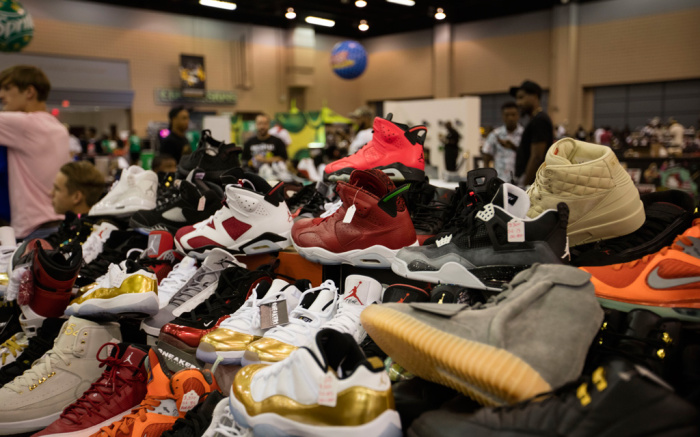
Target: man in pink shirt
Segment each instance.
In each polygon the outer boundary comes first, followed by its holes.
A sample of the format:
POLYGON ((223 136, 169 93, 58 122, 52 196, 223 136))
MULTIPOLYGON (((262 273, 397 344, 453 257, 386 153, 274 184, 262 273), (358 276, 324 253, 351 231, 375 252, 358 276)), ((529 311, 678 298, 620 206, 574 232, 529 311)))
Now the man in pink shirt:
POLYGON ((18 238, 42 238, 55 231, 63 217, 55 213, 52 206, 51 193, 54 178, 63 164, 71 160, 69 150, 69 136, 65 127, 53 116, 46 111, 46 102, 50 89, 50 82, 44 73, 35 66, 13 66, 0 73, 0 102, 4 109, 0 114, 0 144, 8 148, 9 191, 11 214, 11 224, 18 238))

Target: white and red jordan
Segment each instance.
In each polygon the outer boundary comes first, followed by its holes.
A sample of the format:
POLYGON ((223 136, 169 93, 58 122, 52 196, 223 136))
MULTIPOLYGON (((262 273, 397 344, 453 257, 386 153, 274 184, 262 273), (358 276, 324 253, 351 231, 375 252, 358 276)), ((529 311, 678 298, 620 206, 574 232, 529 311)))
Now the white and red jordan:
POLYGON ((337 312, 333 318, 322 326, 322 328, 329 328, 344 333, 350 334, 359 345, 363 342, 367 336, 365 329, 361 326, 360 316, 361 312, 366 308, 375 303, 380 303, 383 289, 381 284, 375 279, 367 276, 359 275, 348 275, 345 282, 344 294, 340 296, 337 312))
POLYGON ((241 253, 251 254, 275 252, 290 246, 290 237, 293 219, 283 197, 282 182, 273 187, 256 174, 245 173, 238 167, 227 173, 226 177, 222 176, 222 181, 233 182, 226 185, 224 206, 208 219, 191 226, 182 227, 176 234, 176 243, 179 249, 193 256, 204 256, 212 249, 218 247, 241 253))
POLYGON ((328 164, 324 170, 324 180, 337 181, 348 181, 353 170, 363 170, 378 169, 384 171, 393 181, 423 181, 425 176, 424 169, 425 169, 423 144, 427 133, 426 126, 418 126, 410 127, 404 124, 392 122, 392 114, 388 114, 386 119, 376 117, 373 124, 373 138, 356 153, 352 155, 328 164))

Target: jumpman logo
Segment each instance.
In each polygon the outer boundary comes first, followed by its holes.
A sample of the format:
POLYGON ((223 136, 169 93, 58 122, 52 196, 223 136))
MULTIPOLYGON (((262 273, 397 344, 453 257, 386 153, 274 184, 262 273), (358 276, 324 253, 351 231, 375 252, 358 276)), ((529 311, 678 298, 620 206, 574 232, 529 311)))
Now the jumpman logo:
POLYGON ((406 298, 408 298, 410 293, 406 293, 406 295, 404 297, 397 301, 397 303, 402 303, 404 302, 406 298))
POLYGON ((132 365, 134 365, 135 364, 131 362, 131 358, 133 354, 133 351, 127 358, 123 360, 123 363, 128 363, 132 365))
POLYGON ((362 284, 362 281, 360 281, 354 288, 353 286, 351 293, 347 296, 346 296, 344 300, 347 300, 352 297, 355 297, 360 304, 360 305, 364 305, 361 301, 357 295, 357 291, 358 287, 362 284))
POLYGON ((160 235, 154 235, 149 239, 147 252, 149 252, 153 254, 154 255, 158 255, 159 252, 158 249, 160 245, 160 241, 161 237, 160 235))

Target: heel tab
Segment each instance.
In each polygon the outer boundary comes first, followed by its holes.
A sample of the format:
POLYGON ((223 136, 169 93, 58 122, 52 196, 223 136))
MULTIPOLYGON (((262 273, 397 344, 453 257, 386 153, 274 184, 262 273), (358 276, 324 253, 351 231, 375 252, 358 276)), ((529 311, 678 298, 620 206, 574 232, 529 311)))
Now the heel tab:
POLYGON ((427 129, 425 126, 419 125, 410 128, 405 132, 405 136, 413 145, 420 144, 422 147, 424 144, 424 142, 427 136, 427 129))
POLYGON ((380 208, 392 217, 396 217, 398 212, 398 202, 402 194, 407 193, 411 186, 411 183, 407 183, 395 189, 388 193, 383 197, 379 200, 378 205, 380 208))

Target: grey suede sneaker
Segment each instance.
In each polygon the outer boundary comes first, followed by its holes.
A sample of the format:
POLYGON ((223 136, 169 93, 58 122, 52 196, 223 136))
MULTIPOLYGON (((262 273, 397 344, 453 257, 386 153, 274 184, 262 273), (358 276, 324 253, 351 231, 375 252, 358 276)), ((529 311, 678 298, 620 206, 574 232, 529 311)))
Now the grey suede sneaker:
POLYGON ((422 303, 373 305, 363 311, 361 318, 363 326, 378 346, 407 370, 421 377, 456 389, 487 405, 511 404, 551 390, 579 377, 590 345, 603 321, 603 311, 597 302, 589 274, 569 266, 537 264, 518 274, 504 292, 492 298, 484 305, 422 303))

